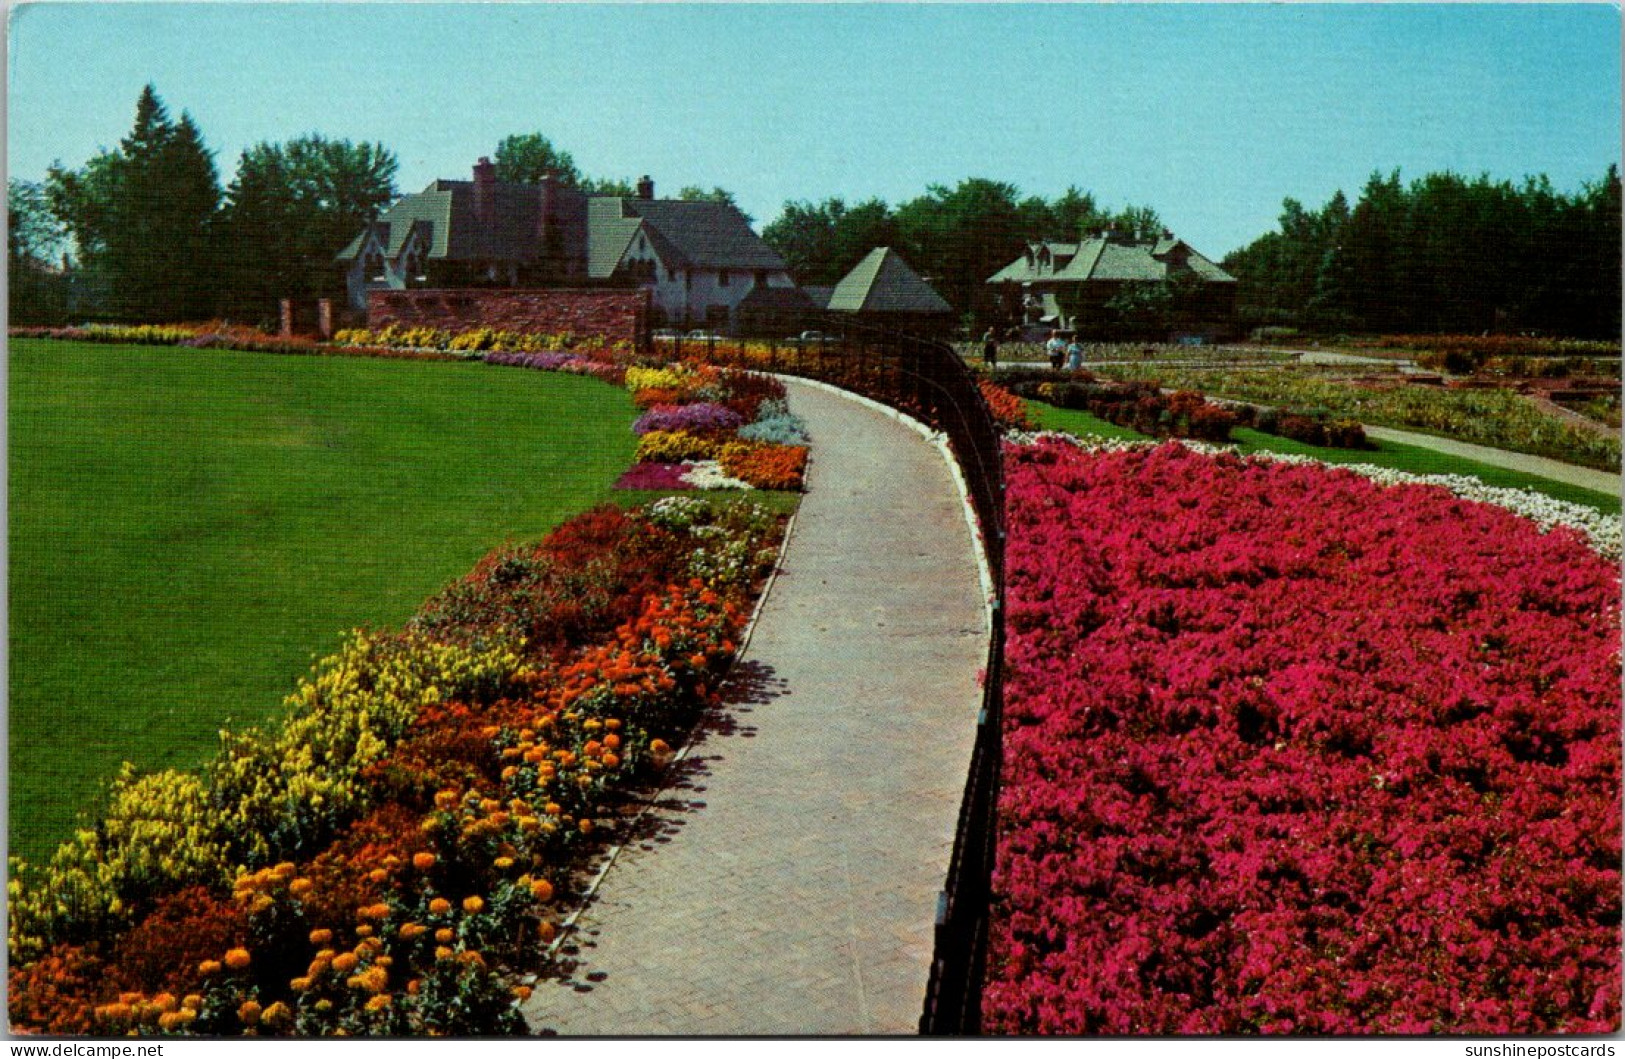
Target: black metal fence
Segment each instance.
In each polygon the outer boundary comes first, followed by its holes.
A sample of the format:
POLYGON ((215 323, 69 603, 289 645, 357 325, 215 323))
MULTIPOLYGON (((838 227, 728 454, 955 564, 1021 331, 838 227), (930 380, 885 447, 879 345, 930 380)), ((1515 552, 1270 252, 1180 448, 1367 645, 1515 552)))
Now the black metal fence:
POLYGON ((996 847, 996 814, 1002 753, 1002 667, 1004 651, 1004 491, 998 427, 973 374, 946 343, 864 325, 832 314, 822 321, 821 336, 798 340, 741 342, 718 337, 654 339, 654 352, 703 360, 715 364, 801 376, 828 382, 898 409, 943 432, 959 465, 977 521, 992 583, 992 617, 984 686, 973 753, 962 799, 948 874, 937 902, 934 956, 919 1029, 925 1035, 963 1035, 979 1033, 981 992, 985 970, 992 874, 996 847))

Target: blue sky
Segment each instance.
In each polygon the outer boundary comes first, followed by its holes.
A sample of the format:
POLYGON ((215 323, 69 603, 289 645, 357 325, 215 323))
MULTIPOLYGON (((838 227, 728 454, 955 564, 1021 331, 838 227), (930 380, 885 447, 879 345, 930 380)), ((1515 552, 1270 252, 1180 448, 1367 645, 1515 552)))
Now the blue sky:
POLYGON ((195 116, 227 182, 244 147, 312 132, 382 142, 399 156, 401 190, 416 190, 436 177, 461 177, 507 133, 542 131, 595 177, 652 175, 663 193, 687 184, 728 187, 761 225, 776 217, 786 199, 882 197, 893 204, 970 175, 992 177, 1049 197, 1076 183, 1109 207, 1145 203, 1202 251, 1217 258, 1273 228, 1284 196, 1318 206, 1340 187, 1353 198, 1373 170, 1399 168, 1407 178, 1441 169, 1513 179, 1544 171, 1564 191, 1596 179, 1621 155, 1620 10, 1608 5, 853 4, 849 5, 171 4, 63 2, 14 6, 9 24, 8 163, 10 175, 37 180, 55 158, 75 167, 128 133, 140 88, 151 80, 172 111, 195 116))

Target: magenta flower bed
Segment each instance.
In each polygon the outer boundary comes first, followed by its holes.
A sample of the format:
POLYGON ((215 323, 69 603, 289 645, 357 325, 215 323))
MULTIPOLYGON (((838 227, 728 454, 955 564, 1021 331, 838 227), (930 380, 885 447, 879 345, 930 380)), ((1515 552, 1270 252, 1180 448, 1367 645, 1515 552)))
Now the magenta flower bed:
POLYGON ((687 463, 637 463, 617 480, 614 487, 618 489, 672 491, 692 488, 682 479, 693 467, 687 463))
POLYGON ((1008 450, 1008 631, 1005 773, 984 1026, 991 1032, 1092 1034, 1405 1033, 1502 1034, 1615 1031, 1620 1025, 1620 587, 1617 570, 1568 529, 1545 534, 1510 513, 1421 486, 1388 487, 1322 467, 1204 457, 1177 445, 1097 455, 1050 443, 1008 450))

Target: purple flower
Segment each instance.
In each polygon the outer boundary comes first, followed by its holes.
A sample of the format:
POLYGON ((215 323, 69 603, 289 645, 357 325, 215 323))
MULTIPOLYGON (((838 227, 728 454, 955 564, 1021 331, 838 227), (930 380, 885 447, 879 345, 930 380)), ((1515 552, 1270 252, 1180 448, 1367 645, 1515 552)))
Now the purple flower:
POLYGON ((731 409, 714 403, 703 402, 685 405, 657 405, 644 414, 633 426, 633 432, 641 436, 652 431, 684 431, 695 433, 734 431, 744 424, 743 418, 731 409))

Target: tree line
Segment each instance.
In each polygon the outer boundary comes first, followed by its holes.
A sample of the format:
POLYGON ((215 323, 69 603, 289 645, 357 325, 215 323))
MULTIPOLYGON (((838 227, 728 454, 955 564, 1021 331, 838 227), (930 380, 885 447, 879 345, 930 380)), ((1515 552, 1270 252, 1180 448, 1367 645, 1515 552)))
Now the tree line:
MULTIPOLYGON (((333 257, 396 197, 397 157, 381 144, 307 135, 282 143, 259 142, 241 153, 233 179, 222 188, 214 159, 190 114, 174 120, 151 84, 138 99, 134 127, 116 150, 105 150, 76 170, 53 164, 44 182, 8 181, 11 316, 17 322, 76 320, 172 321, 221 316, 258 324, 275 320, 277 298, 341 294, 343 283, 333 257)), ((1353 206, 1340 190, 1318 211, 1287 198, 1278 228, 1223 260, 1238 280, 1241 323, 1332 331, 1385 332, 1517 330, 1615 338, 1620 330, 1621 189, 1618 168, 1610 166, 1604 178, 1574 194, 1557 193, 1544 175, 1516 185, 1437 172, 1404 185, 1398 172, 1373 174, 1353 206)), ((1075 186, 1053 199, 1023 193, 1011 183, 973 176, 950 186, 935 184, 895 207, 877 198, 850 204, 841 197, 789 201, 763 234, 802 285, 833 286, 875 246, 893 246, 975 327, 993 307, 984 281, 1040 238, 1071 242, 1108 225, 1150 239, 1163 228, 1156 211, 1144 205, 1109 210, 1075 186)), ((632 180, 584 175, 571 156, 538 132, 505 136, 492 155, 498 181, 532 183, 551 172, 564 184, 597 195, 634 195, 632 180)), ((735 203, 727 189, 689 186, 677 197, 735 203)))
POLYGON ((1045 239, 1072 242, 1109 225, 1147 239, 1162 230, 1162 221, 1151 207, 1131 206, 1115 212, 1102 207, 1092 194, 1073 186, 1052 200, 1036 195, 1024 196, 1014 184, 973 176, 952 187, 932 183, 924 193, 893 208, 878 198, 848 205, 843 198, 787 202, 780 217, 763 230, 763 238, 781 254, 798 284, 817 286, 833 286, 875 246, 889 246, 897 250, 961 314, 972 314, 974 327, 993 306, 984 281, 1017 258, 1029 242, 1045 239))
MULTIPOLYGON (((222 188, 213 155, 189 113, 175 119, 150 83, 138 98, 134 126, 115 150, 104 150, 77 169, 54 164, 43 181, 8 180, 8 252, 11 320, 20 324, 102 319, 136 322, 169 322, 221 317, 265 326, 276 321, 278 299, 343 295, 343 278, 334 256, 398 197, 396 155, 380 144, 306 135, 282 143, 260 142, 242 152, 232 180, 222 188)), ((595 194, 633 195, 632 181, 587 177, 541 134, 504 137, 493 156, 498 180, 532 183, 551 170, 565 183, 595 194)), ((733 202, 724 188, 684 187, 679 197, 733 202)))
POLYGON ((1238 280, 1238 311, 1245 326, 1276 325, 1322 332, 1409 333, 1530 332, 1615 339, 1620 334, 1621 187, 1619 169, 1611 164, 1603 178, 1570 195, 1555 191, 1545 174, 1516 184, 1443 172, 1402 183, 1399 171, 1372 174, 1353 206, 1340 190, 1318 211, 1289 198, 1284 202, 1278 228, 1225 258, 1223 264, 1238 280))

